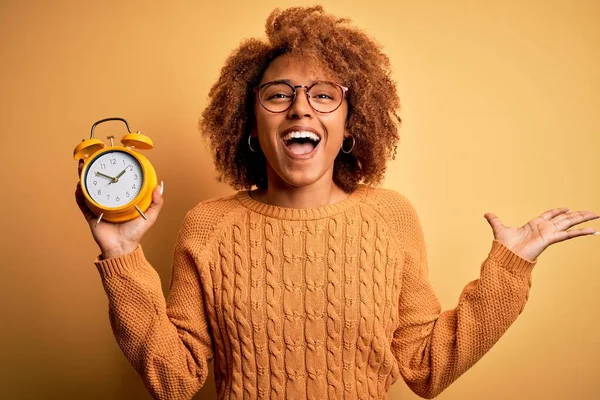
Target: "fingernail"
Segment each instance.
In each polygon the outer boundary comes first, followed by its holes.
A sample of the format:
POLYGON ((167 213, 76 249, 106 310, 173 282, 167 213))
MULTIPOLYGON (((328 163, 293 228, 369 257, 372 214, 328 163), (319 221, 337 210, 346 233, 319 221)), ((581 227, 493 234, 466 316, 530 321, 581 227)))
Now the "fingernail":
POLYGON ((164 183, 162 180, 161 183, 160 193, 162 196, 164 189, 164 183))

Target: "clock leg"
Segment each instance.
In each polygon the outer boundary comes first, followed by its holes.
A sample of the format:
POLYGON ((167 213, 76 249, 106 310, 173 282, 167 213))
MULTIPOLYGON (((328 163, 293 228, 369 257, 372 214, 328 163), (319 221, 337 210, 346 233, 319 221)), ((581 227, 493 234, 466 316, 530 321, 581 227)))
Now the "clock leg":
POLYGON ((95 224, 95 227, 97 227, 101 220, 104 214, 105 213, 101 213, 97 220, 95 224))
POLYGON ((138 212, 144 219, 145 220, 147 220, 147 217, 137 205, 135 205, 135 207, 138 212))

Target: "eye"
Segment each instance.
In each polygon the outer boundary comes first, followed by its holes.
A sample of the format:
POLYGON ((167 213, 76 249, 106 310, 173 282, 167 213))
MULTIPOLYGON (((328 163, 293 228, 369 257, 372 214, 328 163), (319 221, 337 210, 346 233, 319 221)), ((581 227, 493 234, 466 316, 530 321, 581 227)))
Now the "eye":
POLYGON ((282 99, 291 98, 292 96, 292 95, 285 93, 276 93, 272 94, 269 94, 267 98, 267 100, 278 99, 282 99))
POLYGON ((324 103, 332 101, 336 101, 341 97, 340 89, 336 86, 328 82, 317 82, 310 90, 309 96, 315 100, 315 101, 324 103))
POLYGON ((285 101, 293 98, 293 90, 288 84, 278 82, 269 84, 262 89, 260 94, 262 101, 285 101))

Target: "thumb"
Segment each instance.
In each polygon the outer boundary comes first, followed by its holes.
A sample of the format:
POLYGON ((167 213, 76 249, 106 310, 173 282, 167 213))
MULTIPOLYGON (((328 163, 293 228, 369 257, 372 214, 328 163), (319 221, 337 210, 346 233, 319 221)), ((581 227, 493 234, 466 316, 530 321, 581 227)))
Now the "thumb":
POLYGON ((161 184, 156 186, 153 191, 152 196, 152 202, 150 206, 145 213, 147 217, 150 222, 154 223, 158 217, 159 214, 164 202, 163 197, 164 187, 164 183, 162 180, 161 184))
POLYGON ((487 221, 491 227, 494 233, 495 237, 497 233, 504 228, 504 226, 500 220, 495 214, 491 213, 488 213, 484 214, 484 217, 487 221))

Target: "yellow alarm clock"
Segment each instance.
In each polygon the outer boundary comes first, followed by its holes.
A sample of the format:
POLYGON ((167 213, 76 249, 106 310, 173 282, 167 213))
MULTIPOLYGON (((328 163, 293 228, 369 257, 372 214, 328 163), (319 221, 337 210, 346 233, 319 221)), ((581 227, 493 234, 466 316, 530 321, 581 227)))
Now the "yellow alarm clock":
POLYGON ((141 216, 147 220, 145 213, 152 202, 152 193, 158 182, 157 175, 153 166, 145 156, 141 154, 136 150, 148 150, 153 148, 152 140, 147 136, 137 132, 132 133, 126 120, 122 118, 107 118, 96 122, 92 125, 90 138, 81 142, 74 150, 73 157, 77 160, 83 159, 84 163, 80 178, 80 185, 88 208, 98 217, 96 225, 103 219, 107 221, 117 223, 129 221, 141 216), (94 131, 96 126, 107 121, 121 121, 125 123, 128 131, 121 140, 122 146, 114 145, 114 136, 108 136, 110 146, 106 146, 101 140, 94 138, 94 131))

